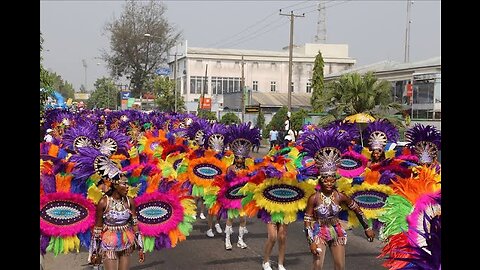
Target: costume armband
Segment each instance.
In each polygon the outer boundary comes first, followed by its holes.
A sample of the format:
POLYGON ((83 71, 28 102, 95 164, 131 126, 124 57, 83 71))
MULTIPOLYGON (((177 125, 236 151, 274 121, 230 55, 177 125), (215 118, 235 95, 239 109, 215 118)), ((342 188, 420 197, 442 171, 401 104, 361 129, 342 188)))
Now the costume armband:
POLYGON ((135 226, 138 224, 138 220, 136 216, 133 216, 132 219, 132 225, 135 226))
POLYGON ((144 245, 143 244, 143 235, 139 231, 135 233, 135 239, 136 245, 141 249, 139 250, 143 250, 144 245))
POLYGON ((363 228, 365 229, 369 227, 367 218, 365 216, 363 212, 357 203, 352 199, 352 201, 349 205, 348 203, 348 208, 355 212, 356 215, 363 228))

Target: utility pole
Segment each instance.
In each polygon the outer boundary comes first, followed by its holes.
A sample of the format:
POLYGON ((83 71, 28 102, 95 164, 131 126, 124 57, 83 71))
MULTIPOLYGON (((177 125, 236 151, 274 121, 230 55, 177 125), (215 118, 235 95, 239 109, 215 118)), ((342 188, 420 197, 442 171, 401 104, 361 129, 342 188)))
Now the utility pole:
POLYGON ((409 62, 409 58, 410 38, 410 32, 411 18, 410 14, 413 1, 409 0, 407 2, 407 19, 406 26, 405 45, 405 52, 404 61, 405 63, 409 62))
POLYGON ((245 89, 244 91, 245 86, 244 69, 244 57, 243 54, 241 59, 242 61, 241 63, 242 67, 241 72, 241 79, 240 84, 242 96, 241 95, 242 112, 241 116, 242 120, 242 124, 245 120, 245 89))
POLYGON ((207 82, 208 78, 207 74, 208 68, 208 64, 206 64, 205 75, 204 81, 205 79, 204 85, 204 89, 202 91, 197 112, 197 115, 200 110, 203 110, 204 100, 205 96, 205 92, 207 89, 208 84, 207 82))
MULTIPOLYGON (((292 10, 290 14, 284 14, 280 13, 280 15, 287 16, 291 17, 290 18, 290 33, 289 54, 289 64, 288 85, 288 112, 291 112, 291 102, 292 82, 292 67, 293 43, 294 22, 294 17, 304 17, 305 13, 301 15, 295 15, 292 10)), ((281 8, 280 11, 281 13, 281 8)))
POLYGON ((87 90, 87 64, 85 59, 82 59, 82 63, 85 70, 85 74, 84 75, 85 77, 84 82, 85 90, 87 90))
POLYGON ((177 78, 176 73, 177 75, 177 56, 181 56, 184 54, 179 54, 178 55, 177 50, 174 55, 174 84, 175 82, 174 89, 174 97, 175 101, 174 110, 175 114, 177 111, 177 78))
POLYGON ((318 2, 318 9, 317 7, 319 18, 318 16, 317 27, 317 33, 315 36, 315 42, 323 44, 326 43, 326 19, 325 2, 322 0, 318 2))

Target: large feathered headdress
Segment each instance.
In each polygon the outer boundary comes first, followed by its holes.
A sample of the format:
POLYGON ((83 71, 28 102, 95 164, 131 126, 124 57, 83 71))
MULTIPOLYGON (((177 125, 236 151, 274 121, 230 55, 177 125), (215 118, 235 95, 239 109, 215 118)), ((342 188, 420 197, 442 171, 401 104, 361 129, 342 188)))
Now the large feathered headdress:
POLYGON ((219 123, 215 123, 212 127, 206 130, 205 136, 205 140, 207 143, 209 148, 213 149, 217 152, 222 152, 224 149, 225 137, 227 133, 227 129, 224 124, 219 123))
POLYGON ((95 144, 95 142, 98 138, 98 134, 96 126, 91 122, 84 121, 80 124, 78 124, 74 127, 69 128, 64 134, 62 138, 62 143, 65 148, 72 151, 76 151, 82 147, 93 147, 95 144))
POLYGON ((406 133, 406 138, 410 145, 413 149, 415 153, 418 157, 421 164, 431 164, 437 156, 438 152, 441 148, 441 133, 433 126, 428 125, 416 124, 413 128, 409 129, 406 133))
POLYGON ((229 126, 229 129, 227 135, 227 140, 229 145, 235 156, 244 157, 248 156, 253 145, 259 144, 261 139, 260 134, 260 130, 257 128, 250 128, 250 124, 246 123, 241 123, 243 124, 238 124, 229 126))
POLYGON ((190 140, 194 140, 199 146, 203 146, 205 143, 205 134, 206 130, 210 128, 210 123, 206 120, 202 118, 199 118, 189 126, 187 130, 187 134, 190 140))
POLYGON ((106 177, 112 180, 112 181, 119 180, 121 171, 119 164, 109 159, 109 157, 101 153, 98 149, 91 147, 83 147, 78 149, 78 154, 74 154, 69 160, 75 163, 74 168, 72 172, 74 174, 75 178, 85 180, 89 177, 95 173, 103 177, 106 177))
POLYGON ((347 137, 338 132, 338 130, 334 128, 328 129, 318 129, 308 132, 308 136, 306 136, 302 146, 303 146, 303 151, 307 152, 307 154, 315 159, 320 175, 326 176, 327 175, 335 175, 337 171, 337 167, 340 165, 341 159, 341 154, 349 147, 349 141, 347 137))
POLYGON ((399 131, 391 122, 386 119, 380 119, 373 122, 369 123, 365 130, 363 132, 363 138, 368 139, 368 143, 370 146, 371 150, 379 149, 383 150, 387 143, 392 142, 396 142, 399 137, 399 131))
POLYGON ((349 141, 356 141, 360 138, 360 134, 359 129, 356 124, 357 123, 353 123, 345 122, 341 120, 337 120, 332 122, 331 122, 325 126, 325 129, 333 128, 337 130, 337 131, 345 136, 347 136, 349 141))

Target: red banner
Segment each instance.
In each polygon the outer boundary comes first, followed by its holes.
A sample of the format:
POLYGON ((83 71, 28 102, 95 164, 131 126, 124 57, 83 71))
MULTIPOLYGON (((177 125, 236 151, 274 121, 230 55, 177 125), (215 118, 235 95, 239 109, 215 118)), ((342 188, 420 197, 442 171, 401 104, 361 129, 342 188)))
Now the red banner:
POLYGON ((406 96, 407 96, 409 97, 413 95, 413 87, 411 83, 407 84, 406 87, 407 91, 406 96))
POLYGON ((211 98, 204 98, 200 97, 200 109, 211 109, 211 98))

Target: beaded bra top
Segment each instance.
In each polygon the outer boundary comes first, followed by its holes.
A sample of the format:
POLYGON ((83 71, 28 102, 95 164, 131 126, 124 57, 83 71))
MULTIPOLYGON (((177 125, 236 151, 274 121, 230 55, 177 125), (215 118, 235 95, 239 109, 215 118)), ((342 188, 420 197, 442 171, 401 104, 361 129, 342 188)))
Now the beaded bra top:
MULTIPOLYGON (((104 220, 104 224, 108 226, 119 226, 126 225, 131 217, 131 213, 129 208, 125 207, 123 200, 119 201, 114 200, 112 197, 108 197, 108 202, 106 210, 103 215, 104 220)), ((129 203, 127 199, 127 203, 129 206, 129 203)))
POLYGON ((318 192, 319 195, 321 199, 319 199, 315 200, 320 203, 314 208, 317 220, 325 220, 338 217, 339 213, 342 209, 333 199, 334 193, 327 197, 322 192, 318 192))

